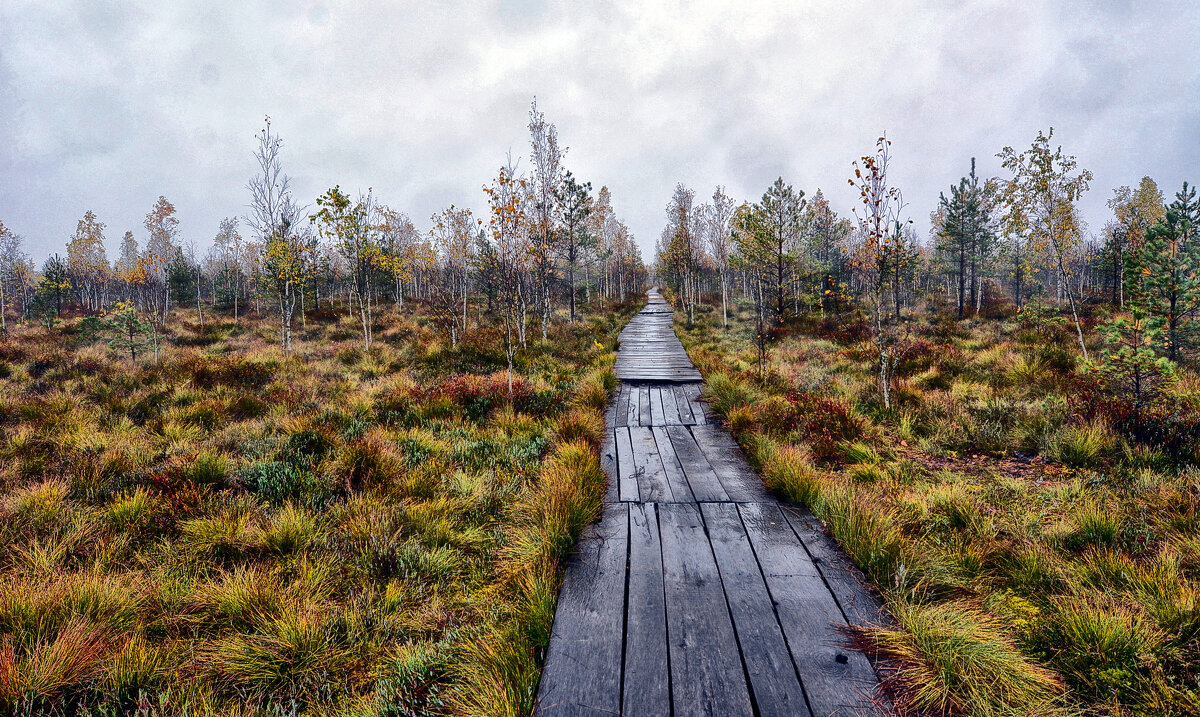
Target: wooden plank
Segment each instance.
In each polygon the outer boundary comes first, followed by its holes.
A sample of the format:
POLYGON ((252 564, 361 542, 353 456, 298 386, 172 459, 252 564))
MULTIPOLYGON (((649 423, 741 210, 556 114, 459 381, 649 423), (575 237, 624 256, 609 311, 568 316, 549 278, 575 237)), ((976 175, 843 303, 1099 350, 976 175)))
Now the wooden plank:
POLYGON ((796 535, 804 545, 836 600, 848 623, 856 625, 884 625, 892 622, 878 601, 866 586, 866 581, 859 570, 807 509, 792 505, 782 507, 783 514, 796 535))
POLYGON ((663 570, 657 511, 655 504, 632 504, 630 508, 630 540, 627 613, 625 633, 625 658, 623 692, 623 713, 627 715, 670 715, 670 688, 663 570))
POLYGON ((640 496, 636 474, 636 466, 628 427, 616 429, 615 435, 618 475, 618 493, 620 501, 638 501, 640 496))
POLYGON ((657 502, 674 500, 673 496, 651 427, 629 427, 634 463, 640 496, 639 500, 643 502, 657 502))
POLYGON ((638 400, 639 406, 639 425, 646 426, 651 425, 651 412, 649 391, 650 393, 650 387, 646 385, 642 385, 638 388, 639 394, 638 400))
POLYGON ((676 406, 680 417, 680 421, 682 425, 695 425, 695 420, 693 416, 691 407, 683 386, 676 386, 671 387, 675 395, 676 406))
POLYGON ((667 425, 665 419, 661 387, 656 387, 651 390, 650 395, 651 405, 652 423, 649 425, 667 425))
POLYGON ((687 395, 690 406, 697 425, 704 425, 710 423, 707 412, 700 398, 701 392, 701 386, 698 382, 693 384, 686 384, 682 386, 683 392, 687 395))
MULTIPOLYGON (((730 503, 701 503, 701 511, 718 568, 735 629, 745 669, 750 681, 758 714, 765 717, 809 714, 801 684, 775 613, 771 598, 742 523, 736 504, 730 503)), ((832 712, 818 711, 823 716, 832 712)))
POLYGON ((628 507, 619 503, 607 505, 601 522, 588 530, 568 564, 561 591, 539 690, 537 714, 547 717, 586 715, 613 715, 620 709, 620 702, 626 559, 628 544, 628 507))
POLYGON ((638 396, 636 387, 626 383, 622 383, 627 396, 626 411, 626 426, 638 425, 638 396))
POLYGON ((628 425, 627 421, 628 407, 628 399, 629 393, 627 384, 622 383, 618 386, 611 410, 614 417, 614 426, 624 426, 628 425))
POLYGON ((845 637, 840 631, 846 624, 844 616, 817 567, 794 532, 777 504, 743 503, 738 508, 776 608, 779 622, 789 645, 814 714, 874 714, 871 697, 876 684, 875 674, 865 655, 844 647, 845 637))
POLYGON ((688 484, 696 501, 728 501, 729 496, 714 470, 699 448, 687 427, 679 426, 673 426, 665 428, 674 452, 687 478, 688 484))
POLYGON ((659 506, 670 664, 674 715, 751 715, 752 708, 734 632, 716 564, 696 504, 672 503, 659 506))
POLYGON ((695 426, 690 429, 697 443, 714 470, 731 500, 738 501, 771 501, 770 495, 760 478, 747 463, 737 443, 724 427, 716 426, 695 426))
POLYGON ((603 444, 601 448, 601 465, 606 477, 605 502, 616 502, 620 500, 618 487, 619 475, 617 460, 617 454, 615 436, 617 430, 626 430, 622 427, 608 430, 603 444))
POLYGON ((695 500, 691 490, 685 473, 675 454, 673 446, 665 427, 653 427, 652 430, 665 473, 674 498, 678 502, 694 502, 695 500))
POLYGON ((663 386, 660 389, 664 415, 662 420, 668 425, 682 425, 680 414, 675 391, 673 386, 663 386))

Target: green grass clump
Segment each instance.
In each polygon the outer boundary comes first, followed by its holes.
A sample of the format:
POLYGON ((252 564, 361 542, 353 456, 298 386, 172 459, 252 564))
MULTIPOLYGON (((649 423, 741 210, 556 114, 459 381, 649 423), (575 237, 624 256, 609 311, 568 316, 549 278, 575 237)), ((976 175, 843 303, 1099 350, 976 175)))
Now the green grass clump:
POLYGON ((803 450, 790 446, 785 446, 775 451, 763 468, 763 475, 768 487, 789 502, 805 505, 811 508, 819 508, 826 479, 803 450))
POLYGON ((1042 667, 1019 650, 1001 622, 976 606, 962 603, 949 602, 935 605, 892 604, 892 613, 902 629, 874 628, 861 631, 859 639, 866 649, 894 661, 895 670, 888 675, 888 690, 903 708, 919 714, 957 714, 987 717, 1008 717, 1067 714, 1060 707, 1062 684, 1053 672, 1042 667))
POLYGON ((1087 424, 1069 426, 1061 431, 1054 447, 1054 454, 1062 463, 1070 467, 1085 468, 1098 466, 1114 448, 1115 441, 1109 428, 1099 421, 1087 424))

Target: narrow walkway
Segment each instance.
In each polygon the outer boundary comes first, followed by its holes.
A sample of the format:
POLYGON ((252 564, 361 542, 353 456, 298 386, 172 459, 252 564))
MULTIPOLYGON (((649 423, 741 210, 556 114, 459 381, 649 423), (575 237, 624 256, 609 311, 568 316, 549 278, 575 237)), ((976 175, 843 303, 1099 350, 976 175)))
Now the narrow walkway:
POLYGON ((865 590, 857 572, 808 512, 776 502, 747 463, 729 432, 712 422, 699 398, 700 377, 671 329, 671 309, 653 289, 647 306, 624 330, 616 369, 622 384, 608 412, 609 438, 602 452, 610 486, 602 521, 588 530, 566 570, 538 696, 537 715, 750 715, 809 716, 887 714, 873 702, 877 678, 866 657, 845 647, 841 627, 879 621, 879 606, 865 590))

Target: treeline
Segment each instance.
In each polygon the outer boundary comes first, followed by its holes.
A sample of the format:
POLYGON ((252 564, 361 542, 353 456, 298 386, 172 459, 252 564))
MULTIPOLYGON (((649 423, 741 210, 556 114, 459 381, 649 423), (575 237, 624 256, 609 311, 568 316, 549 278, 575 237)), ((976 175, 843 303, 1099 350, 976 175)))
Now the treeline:
POLYGON ((859 203, 850 217, 837 215, 819 189, 811 198, 780 178, 755 202, 736 202, 719 186, 708 202, 697 204, 693 190, 679 184, 667 208, 667 223, 656 249, 656 273, 687 308, 689 321, 703 293, 721 294, 723 308, 731 291, 755 302, 758 320, 757 343, 764 354, 774 328, 802 315, 844 319, 844 311, 859 311, 865 316, 864 330, 877 346, 884 403, 905 324, 918 307, 932 315, 1005 317, 1025 312, 1068 311, 1083 359, 1089 358, 1080 312, 1109 306, 1132 318, 1112 321, 1103 331, 1113 348, 1105 356, 1115 359, 1124 351, 1122 372, 1159 371, 1158 357, 1176 362, 1196 346, 1195 318, 1200 311, 1200 242, 1196 238, 1200 209, 1195 188, 1186 184, 1169 199, 1149 176, 1136 187, 1117 187, 1108 203, 1113 216, 1098 234, 1088 230, 1078 213, 1079 200, 1090 188, 1092 174, 1052 142, 1053 129, 1021 151, 1006 147, 997 154, 1008 176, 982 179, 972 158, 969 172, 942 194, 930 215, 930 235, 921 238, 913 228, 909 206, 890 180, 891 142, 881 136, 873 152, 852 163, 849 183, 859 191, 859 203))
POLYGON ((519 173, 510 161, 484 190, 490 203, 487 217, 476 217, 470 210, 451 206, 431 216, 429 230, 421 230, 407 214, 384 204, 371 191, 353 197, 336 185, 306 207, 297 201, 280 158, 283 143, 267 118, 254 151, 258 172, 247 184, 250 210, 245 217, 223 219, 208 250, 201 254, 195 241, 182 241, 176 207, 161 196, 144 220, 144 243, 128 230, 118 245, 115 260, 109 259, 105 224, 90 210, 80 219, 63 255, 55 253, 38 268, 25 252, 20 236, 0 222, 0 332, 35 321, 51 328, 62 314, 73 311, 104 318, 118 343, 134 357, 143 343, 156 351, 174 309, 194 307, 202 324, 213 313, 238 320, 247 313, 277 316, 282 349, 291 350, 293 320, 337 305, 354 313, 361 326, 364 347, 370 348, 378 307, 391 303, 398 311, 415 302, 432 315, 455 345, 479 315, 499 319, 511 332, 510 347, 525 344, 531 321, 544 338, 557 311, 576 321, 580 306, 619 300, 642 290, 646 274, 639 249, 628 227, 616 216, 607 186, 594 191, 565 168, 566 148, 559 145, 556 129, 533 104, 530 111, 531 165, 528 173, 519 173))

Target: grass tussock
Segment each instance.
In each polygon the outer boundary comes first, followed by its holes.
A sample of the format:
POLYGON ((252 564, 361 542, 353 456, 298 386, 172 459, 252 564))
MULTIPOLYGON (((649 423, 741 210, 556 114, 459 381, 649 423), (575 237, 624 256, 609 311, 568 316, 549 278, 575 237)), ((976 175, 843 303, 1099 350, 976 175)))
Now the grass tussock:
POLYGON ((887 691, 904 710, 919 714, 961 714, 985 717, 1046 717, 1069 714, 1061 707, 1062 682, 1053 672, 1042 667, 1021 652, 1006 632, 1005 625, 979 608, 964 603, 944 603, 935 605, 893 605, 892 613, 901 629, 871 628, 860 632, 856 640, 866 651, 894 661, 898 668, 888 674, 887 691))

